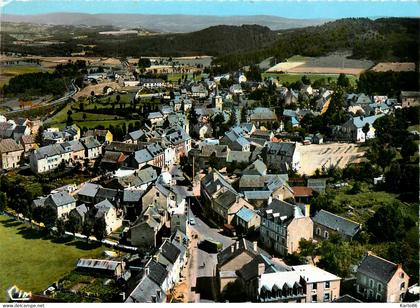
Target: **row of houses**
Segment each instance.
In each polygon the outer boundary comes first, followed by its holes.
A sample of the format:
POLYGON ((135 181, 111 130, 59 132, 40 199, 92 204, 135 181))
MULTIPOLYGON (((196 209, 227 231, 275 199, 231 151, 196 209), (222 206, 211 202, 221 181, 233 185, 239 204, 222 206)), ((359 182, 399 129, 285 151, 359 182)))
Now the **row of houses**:
MULTIPOLYGON (((219 292, 222 294, 229 284, 236 283, 244 295, 243 301, 270 303, 317 303, 340 302, 360 302, 362 301, 347 294, 342 295, 341 284, 342 278, 311 264, 289 266, 280 259, 275 258, 257 246, 256 242, 251 242, 243 239, 236 242, 219 253, 217 257, 217 271, 216 276, 220 287, 219 292)), ((355 270, 355 281, 354 288, 358 298, 372 302, 400 302, 404 300, 408 289, 409 278, 400 265, 391 262, 373 254, 368 251, 362 257, 355 270)))
POLYGON ((33 151, 30 155, 30 167, 33 172, 38 173, 43 173, 50 172, 56 169, 62 164, 67 165, 80 161, 97 159, 102 153, 102 144, 93 137, 86 137, 75 140, 62 143, 56 143, 41 147, 33 151))

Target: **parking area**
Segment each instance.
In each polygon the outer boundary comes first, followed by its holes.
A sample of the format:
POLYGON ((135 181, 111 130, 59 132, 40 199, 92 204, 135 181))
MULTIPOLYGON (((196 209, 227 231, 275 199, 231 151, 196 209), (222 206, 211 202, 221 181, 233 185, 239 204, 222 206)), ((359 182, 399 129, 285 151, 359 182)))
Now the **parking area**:
POLYGON ((300 163, 301 167, 298 173, 302 174, 313 175, 316 169, 322 169, 325 165, 326 169, 330 166, 336 166, 343 168, 352 162, 364 156, 364 152, 359 150, 358 145, 347 143, 330 143, 326 144, 299 145, 298 149, 301 159, 300 163))

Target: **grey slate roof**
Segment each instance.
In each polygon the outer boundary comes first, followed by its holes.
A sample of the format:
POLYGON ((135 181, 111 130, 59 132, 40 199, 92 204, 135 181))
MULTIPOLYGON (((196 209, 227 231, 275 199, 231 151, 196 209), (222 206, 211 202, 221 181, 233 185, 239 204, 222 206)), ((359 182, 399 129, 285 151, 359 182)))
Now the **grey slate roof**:
POLYGON ((91 136, 89 137, 80 138, 80 140, 84 145, 87 149, 89 149, 96 148, 101 146, 100 142, 95 139, 95 138, 91 136))
POLYGON ((261 210, 260 215, 265 218, 275 222, 279 222, 281 221, 286 222, 295 217, 295 213, 299 217, 304 217, 302 210, 298 206, 291 204, 287 202, 276 199, 274 199, 266 208, 261 210))
POLYGON ((126 138, 127 139, 138 140, 144 136, 145 135, 144 131, 140 129, 140 130, 133 131, 129 133, 128 134, 126 138))
POLYGON ((118 182, 121 186, 125 187, 134 186, 139 186, 152 182, 156 180, 158 176, 156 170, 152 167, 147 167, 136 172, 136 174, 118 178, 118 182))
POLYGON ((77 206, 75 210, 76 210, 78 214, 82 217, 86 216, 85 215, 88 211, 88 210, 85 204, 80 204, 82 205, 77 206))
POLYGON ((272 273, 277 272, 292 271, 293 269, 286 265, 282 265, 273 263, 268 257, 260 254, 259 254, 250 261, 250 262, 244 265, 241 269, 237 271, 237 274, 246 281, 248 281, 258 276, 258 268, 259 264, 263 263, 265 265, 265 269, 264 274, 272 273))
POLYGON ((255 161, 243 170, 242 173, 244 175, 265 175, 267 171, 267 167, 263 161, 259 159, 258 159, 255 161))
POLYGON ((144 193, 144 191, 136 190, 124 190, 123 193, 123 202, 140 202, 141 198, 144 193))
POLYGON ((149 259, 151 260, 147 263, 145 267, 149 269, 149 273, 148 277, 156 283, 157 285, 162 286, 168 275, 168 273, 164 265, 161 264, 157 262, 152 259, 149 259))
POLYGON ((112 204, 109 200, 104 200, 94 205, 94 206, 97 210, 96 215, 95 213, 95 218, 100 218, 107 214, 114 206, 112 204))
POLYGON ((371 254, 367 254, 363 259, 359 266, 357 271, 382 282, 386 285, 392 277, 397 269, 397 264, 391 262, 387 260, 377 256, 371 254))
POLYGON ((288 175, 274 174, 270 174, 268 175, 243 175, 239 182, 239 186, 241 190, 267 190, 272 192, 285 185, 288 178, 288 175))
POLYGON ((217 190, 218 185, 223 186, 230 190, 234 192, 236 192, 232 186, 224 179, 223 175, 218 172, 218 171, 214 170, 214 171, 206 175, 201 181, 202 185, 209 195, 213 195, 217 190))
POLYGON ((295 143, 281 142, 269 142, 268 145, 268 153, 292 158, 296 148, 296 144, 295 143))
POLYGON ((164 153, 165 150, 157 143, 153 143, 146 146, 147 149, 151 155, 153 157, 161 154, 164 153))
POLYGON ((105 151, 123 152, 125 154, 130 154, 134 152, 143 148, 143 145, 137 144, 131 144, 122 142, 114 141, 113 141, 105 147, 105 151))
POLYGON ((252 153, 251 152, 235 151, 229 151, 229 152, 226 159, 227 162, 235 162, 233 161, 240 163, 245 162, 243 163, 248 163, 250 159, 252 153))
POLYGON ((23 151, 23 146, 19 144, 17 144, 15 140, 11 139, 4 139, 0 141, 0 153, 6 153, 18 151, 23 151))
POLYGON ((383 114, 377 114, 379 115, 375 115, 366 117, 360 116, 354 117, 348 121, 352 121, 355 127, 359 128, 363 128, 366 124, 373 125, 374 122, 381 117, 385 115, 383 114))
POLYGON ((160 248, 161 253, 167 260, 173 264, 175 263, 179 256, 181 252, 177 247, 167 240, 167 241, 164 242, 160 248))
POLYGON ((253 243, 243 238, 236 242, 219 252, 217 256, 218 264, 219 267, 222 266, 245 251, 249 253, 253 256, 255 257, 260 254, 266 256, 266 257, 270 257, 270 255, 265 251, 257 247, 257 251, 254 250, 254 246, 253 243), (231 247, 232 245, 234 248, 233 250, 231 247), (236 246, 237 245, 240 247, 236 248, 236 246))
POLYGON ((88 183, 84 183, 84 184, 80 190, 79 189, 78 195, 80 195, 94 198, 96 195, 98 191, 102 186, 101 186, 97 184, 90 183, 86 182, 88 183))
POLYGON ((245 207, 242 207, 236 214, 239 218, 246 222, 249 222, 256 214, 255 212, 245 207))
POLYGON ((71 150, 74 152, 83 151, 84 149, 84 147, 82 143, 78 140, 73 140, 68 142, 67 143, 71 146, 71 150))
POLYGON ((226 210, 230 208, 232 204, 236 202, 236 197, 237 199, 238 194, 230 190, 226 190, 226 191, 222 193, 215 198, 215 202, 217 202, 222 208, 226 209, 226 210))
POLYGON ((45 201, 45 204, 50 206, 57 207, 58 207, 72 203, 77 201, 67 192, 57 192, 59 193, 52 194, 47 197, 45 201))
POLYGON ((160 286, 147 276, 144 276, 142 279, 133 291, 127 298, 125 302, 128 303, 150 303, 154 302, 153 296, 156 296, 156 302, 160 303, 164 302, 165 296, 163 291, 160 286), (157 290, 161 291, 161 297, 157 299, 157 290))
POLYGON ((118 196, 118 192, 116 189, 106 188, 100 187, 97 192, 96 197, 96 198, 104 200, 106 199, 111 200, 115 200, 118 196))
POLYGON ((61 155, 70 151, 66 151, 61 144, 53 144, 51 145, 46 145, 48 146, 41 147, 33 152, 37 160, 58 155, 61 155))
POLYGON ((135 161, 139 164, 145 163, 149 161, 153 160, 153 158, 152 156, 147 149, 144 149, 137 151, 134 153, 134 157, 135 161))
POLYGON ((351 296, 352 295, 345 294, 334 300, 333 299, 333 303, 361 303, 363 302, 359 300, 351 296))
POLYGON ((228 153, 228 149, 227 145, 218 145, 206 144, 202 146, 201 151, 201 156, 206 157, 210 157, 214 152, 216 156, 217 157, 222 157, 226 158, 226 157, 228 153))
POLYGON ((320 210, 313 218, 313 222, 325 226, 342 234, 352 237, 360 230, 361 224, 349 220, 337 215, 324 210, 320 210))

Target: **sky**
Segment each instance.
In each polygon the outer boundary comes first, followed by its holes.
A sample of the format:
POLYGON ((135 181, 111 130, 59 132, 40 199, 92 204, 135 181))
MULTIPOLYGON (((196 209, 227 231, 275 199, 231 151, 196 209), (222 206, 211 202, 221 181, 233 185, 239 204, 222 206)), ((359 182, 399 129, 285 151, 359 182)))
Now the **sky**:
POLYGON ((301 18, 305 19, 318 18, 328 18, 332 19, 350 17, 383 17, 387 16, 402 17, 420 17, 420 0, 414 0, 0 0, 2 14, 16 14, 21 15, 42 14, 56 12, 105 13, 130 13, 155 14, 215 15, 220 16, 245 15, 272 15, 290 18, 301 18))

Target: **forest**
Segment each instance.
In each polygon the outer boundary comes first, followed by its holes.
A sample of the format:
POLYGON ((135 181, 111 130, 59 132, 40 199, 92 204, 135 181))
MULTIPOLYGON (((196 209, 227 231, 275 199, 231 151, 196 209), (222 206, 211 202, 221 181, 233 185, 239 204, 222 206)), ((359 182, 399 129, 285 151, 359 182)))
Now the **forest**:
POLYGON ((322 25, 296 29, 273 31, 266 27, 255 25, 230 26, 220 25, 189 33, 181 33, 140 36, 126 35, 115 37, 105 37, 98 34, 90 28, 85 28, 85 35, 80 35, 84 32, 79 28, 73 27, 79 36, 69 37, 66 33, 61 34, 57 31, 52 32, 54 39, 63 43, 40 47, 27 45, 17 45, 13 43, 15 39, 8 33, 2 33, 2 47, 4 52, 19 52, 23 54, 29 54, 51 56, 67 56, 74 52, 86 51, 86 55, 97 56, 112 56, 121 57, 145 55, 152 56, 169 56, 208 55, 216 57, 213 64, 215 69, 229 71, 252 64, 256 64, 269 57, 274 57, 275 62, 280 62, 294 55, 311 56, 315 57, 341 50, 351 50, 354 58, 363 59, 369 59, 377 62, 384 61, 418 62, 419 56, 419 18, 381 18, 374 20, 366 18, 347 18, 326 23, 322 25), (82 46, 96 45, 90 49, 82 46))

